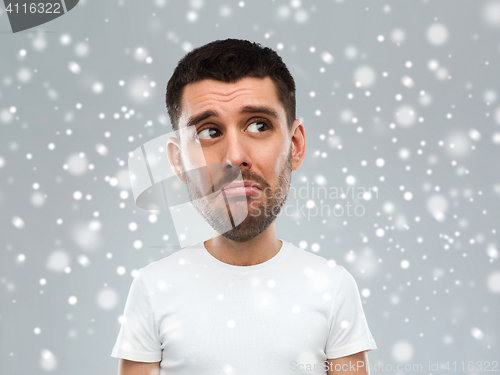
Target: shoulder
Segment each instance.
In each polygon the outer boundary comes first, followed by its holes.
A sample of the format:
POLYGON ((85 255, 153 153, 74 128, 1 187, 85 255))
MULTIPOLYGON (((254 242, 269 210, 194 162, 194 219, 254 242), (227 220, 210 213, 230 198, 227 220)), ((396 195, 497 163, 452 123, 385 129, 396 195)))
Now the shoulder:
POLYGON ((344 277, 349 273, 343 266, 339 264, 333 259, 328 259, 322 256, 310 252, 290 244, 289 248, 288 267, 297 271, 301 274, 310 278, 328 280, 328 283, 339 284, 344 277))
POLYGON ((340 272, 344 267, 340 265, 333 259, 328 259, 322 256, 315 254, 303 249, 296 246, 290 243, 289 247, 290 259, 295 262, 302 264, 305 266, 310 266, 329 269, 335 270, 335 272, 340 272))
POLYGON ((178 274, 179 273, 193 265, 199 256, 199 250, 197 246, 190 246, 183 249, 181 249, 163 258, 153 262, 139 269, 140 275, 146 279, 166 278, 170 275, 178 274))
POLYGON ((336 263, 334 259, 328 259, 291 245, 291 257, 288 257, 294 261, 289 265, 294 271, 295 279, 299 279, 301 284, 309 286, 311 291, 316 292, 328 292, 335 302, 341 300, 345 303, 356 303, 359 299, 359 291, 357 283, 354 277, 346 268, 341 265, 336 263))

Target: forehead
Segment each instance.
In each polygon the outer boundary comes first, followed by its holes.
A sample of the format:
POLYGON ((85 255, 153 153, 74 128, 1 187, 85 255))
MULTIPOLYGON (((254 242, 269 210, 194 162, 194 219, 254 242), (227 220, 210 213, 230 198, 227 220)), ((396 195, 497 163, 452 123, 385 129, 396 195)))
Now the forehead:
POLYGON ((186 125, 190 118, 203 111, 209 110, 213 110, 224 115, 236 115, 240 113, 240 109, 246 106, 253 106, 257 107, 262 106, 273 108, 278 113, 280 122, 285 122, 285 112, 282 104, 279 100, 276 87, 274 81, 269 77, 262 78, 250 77, 245 77, 234 83, 230 83, 209 79, 187 84, 184 88, 181 102, 182 112, 180 120, 180 125, 186 125))

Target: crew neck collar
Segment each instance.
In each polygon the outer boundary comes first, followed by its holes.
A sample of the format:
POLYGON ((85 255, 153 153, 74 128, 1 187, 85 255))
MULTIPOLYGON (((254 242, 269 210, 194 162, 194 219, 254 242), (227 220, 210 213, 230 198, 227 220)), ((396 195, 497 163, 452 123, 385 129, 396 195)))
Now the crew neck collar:
POLYGON ((204 244, 205 241, 203 241, 198 244, 198 248, 204 256, 204 257, 208 259, 210 263, 216 266, 221 269, 223 269, 234 272, 241 273, 255 272, 267 269, 279 261, 279 259, 283 258, 284 254, 288 249, 289 243, 281 238, 278 238, 282 243, 280 250, 271 258, 264 262, 255 265, 247 266, 238 266, 229 264, 221 261, 213 256, 207 249, 204 244))

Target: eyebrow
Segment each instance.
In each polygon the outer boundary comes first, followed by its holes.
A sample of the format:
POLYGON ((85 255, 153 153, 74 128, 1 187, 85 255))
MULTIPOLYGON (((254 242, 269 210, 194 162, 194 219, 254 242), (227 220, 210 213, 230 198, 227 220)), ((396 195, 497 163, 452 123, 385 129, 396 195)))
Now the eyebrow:
MULTIPOLYGON (((264 106, 245 106, 240 110, 240 114, 251 113, 263 113, 268 115, 274 118, 279 121, 281 121, 281 117, 279 116, 278 112, 270 107, 264 106)), ((187 127, 196 125, 201 122, 210 117, 219 117, 218 112, 212 110, 208 110, 201 113, 190 118, 187 124, 187 127)))

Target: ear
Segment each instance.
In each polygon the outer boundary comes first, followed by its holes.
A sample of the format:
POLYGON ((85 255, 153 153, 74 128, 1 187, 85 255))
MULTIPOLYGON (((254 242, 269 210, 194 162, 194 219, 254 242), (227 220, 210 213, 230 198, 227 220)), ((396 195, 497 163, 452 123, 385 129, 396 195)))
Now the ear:
POLYGON ((181 160, 181 156, 180 149, 177 138, 173 137, 170 137, 166 144, 167 156, 172 170, 176 173, 177 177, 181 182, 185 183, 185 178, 183 174, 183 168, 181 160))
POLYGON ((292 146, 292 171, 298 169, 302 163, 305 156, 306 144, 305 130, 303 125, 300 119, 296 119, 292 125, 292 136, 291 140, 292 146))

